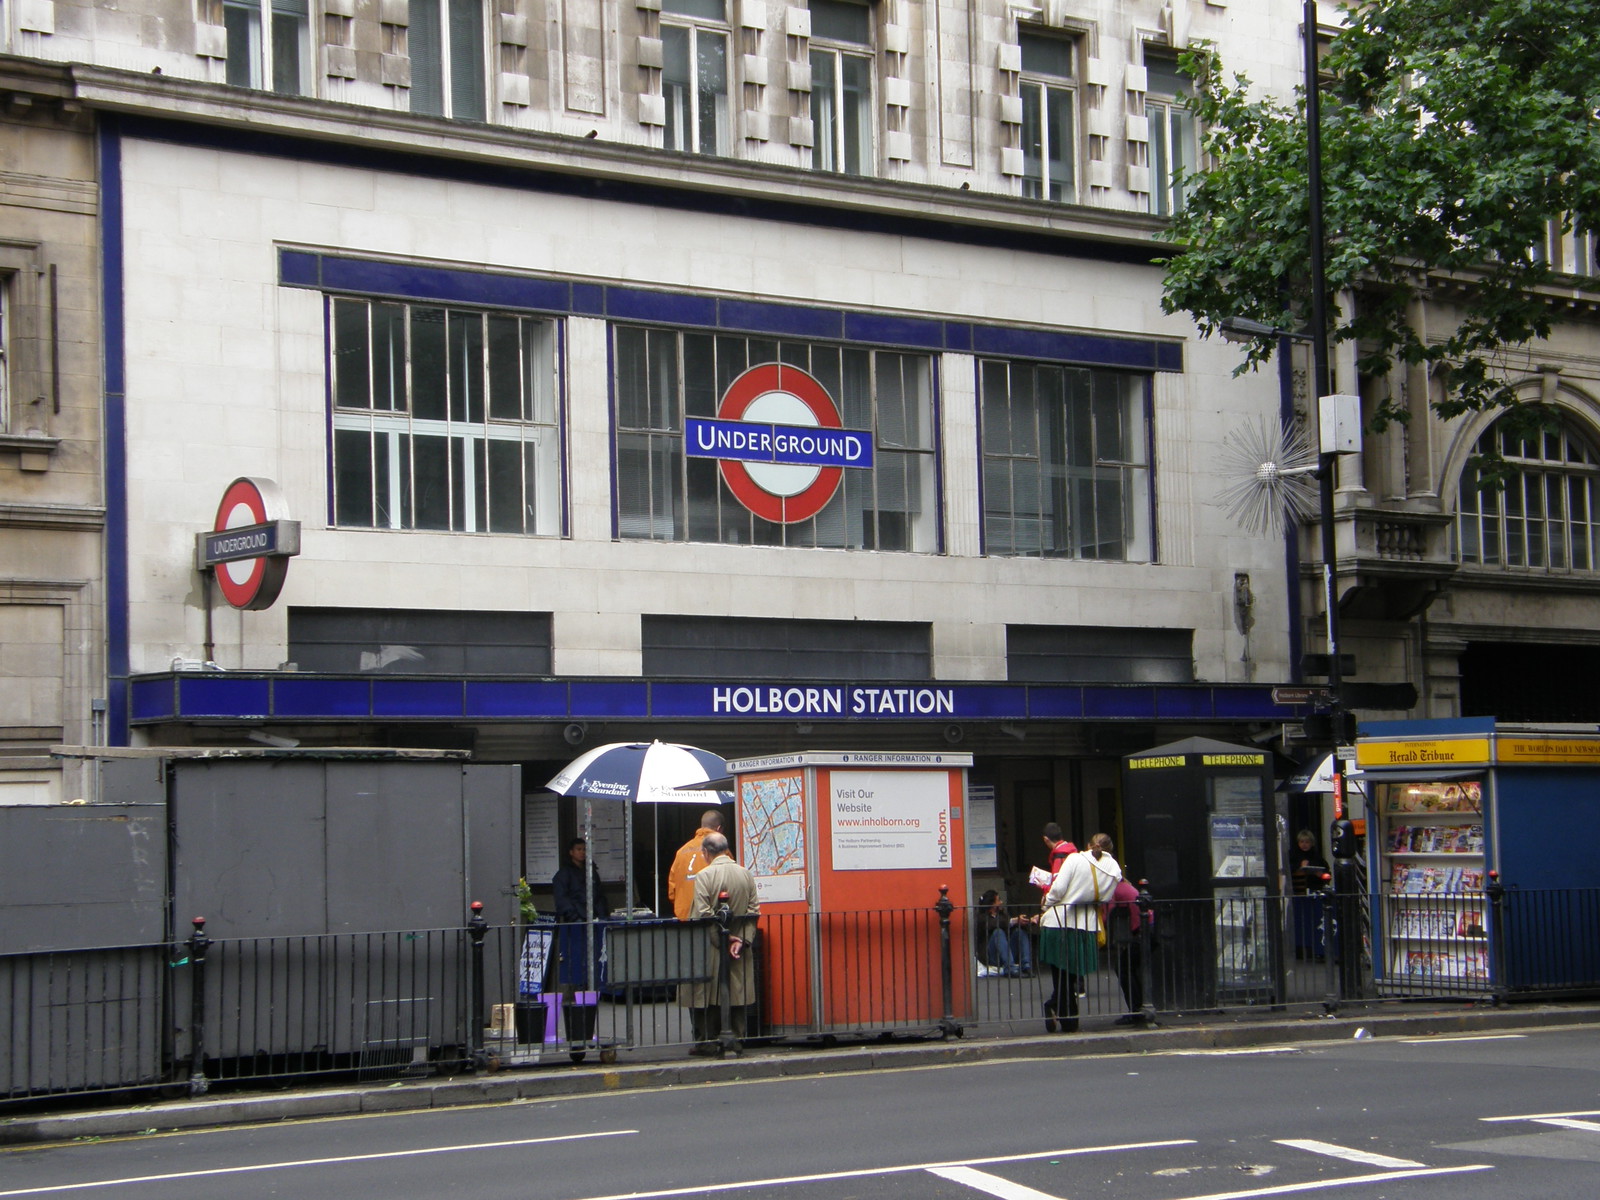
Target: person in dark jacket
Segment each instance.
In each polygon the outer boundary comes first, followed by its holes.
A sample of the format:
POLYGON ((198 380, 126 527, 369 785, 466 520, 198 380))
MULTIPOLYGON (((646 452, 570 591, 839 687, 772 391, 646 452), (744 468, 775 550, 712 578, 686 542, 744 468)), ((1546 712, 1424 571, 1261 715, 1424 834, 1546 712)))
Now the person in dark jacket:
POLYGON ((584 971, 585 947, 589 939, 585 925, 590 921, 600 921, 609 917, 611 911, 593 864, 587 861, 587 847, 584 838, 574 838, 567 847, 568 861, 560 867, 552 879, 556 920, 566 927, 558 931, 559 981, 565 988, 591 992, 598 986, 599 972, 598 965, 601 930, 595 929, 593 960, 588 971, 584 971), (589 908, 590 899, 586 877, 592 881, 592 914, 589 908))

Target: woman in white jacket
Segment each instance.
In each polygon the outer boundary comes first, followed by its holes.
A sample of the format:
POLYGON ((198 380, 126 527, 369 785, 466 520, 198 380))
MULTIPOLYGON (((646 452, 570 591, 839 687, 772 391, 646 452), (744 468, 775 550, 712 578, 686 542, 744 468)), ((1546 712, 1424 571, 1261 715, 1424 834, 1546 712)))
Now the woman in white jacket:
POLYGON ((1078 992, 1080 980, 1098 969, 1097 933, 1101 920, 1101 905, 1108 900, 1122 875, 1120 867, 1109 851, 1111 839, 1104 833, 1092 837, 1088 849, 1066 857, 1044 898, 1038 959, 1050 967, 1053 991, 1045 1003, 1044 1013, 1047 1032, 1076 1032, 1078 1028, 1078 992))

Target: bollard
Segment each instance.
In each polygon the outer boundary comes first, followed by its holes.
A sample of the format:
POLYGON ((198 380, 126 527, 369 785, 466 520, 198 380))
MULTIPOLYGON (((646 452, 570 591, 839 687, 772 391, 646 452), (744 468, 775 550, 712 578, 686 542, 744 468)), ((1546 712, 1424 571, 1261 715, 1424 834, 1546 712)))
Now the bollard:
POLYGON ((191 1050, 188 1088, 191 1096, 201 1096, 207 1093, 210 1084, 204 1073, 205 968, 209 939, 205 932, 206 918, 197 917, 192 920, 193 932, 189 941, 189 960, 192 967, 191 980, 191 1005, 190 1028, 191 1050))
POLYGON ((939 913, 940 927, 940 963, 942 998, 942 1015, 939 1025, 941 1037, 960 1036, 961 1028, 954 1015, 951 931, 951 916, 955 907, 948 897, 949 887, 946 883, 939 886, 940 898, 933 907, 939 913))
POLYGON ((1506 889, 1500 878, 1498 870, 1490 870, 1483 892, 1489 901, 1489 938, 1488 945, 1489 961, 1488 965, 1492 1004, 1497 1008, 1505 1003, 1505 971, 1504 954, 1505 900, 1506 889))
POLYGON ((1153 898, 1150 893, 1147 880, 1141 879, 1138 884, 1138 896, 1137 903, 1140 914, 1140 925, 1139 936, 1141 952, 1141 961, 1139 967, 1142 1004, 1140 1014, 1146 1027, 1154 1026, 1156 1009, 1153 1000, 1153 966, 1152 962, 1154 942, 1153 925, 1153 898))
POLYGON ((468 1017, 468 1056, 473 1070, 483 1070, 487 1065, 483 1039, 485 992, 484 959, 483 944, 488 924, 483 914, 483 902, 474 900, 470 905, 471 915, 467 924, 467 929, 471 942, 468 1017))
POLYGON ((1321 877, 1324 886, 1319 893, 1323 955, 1326 977, 1324 1008, 1329 1015, 1337 1013, 1341 1004, 1339 961, 1334 947, 1339 944, 1339 921, 1337 897, 1332 882, 1332 875, 1325 872, 1321 877))

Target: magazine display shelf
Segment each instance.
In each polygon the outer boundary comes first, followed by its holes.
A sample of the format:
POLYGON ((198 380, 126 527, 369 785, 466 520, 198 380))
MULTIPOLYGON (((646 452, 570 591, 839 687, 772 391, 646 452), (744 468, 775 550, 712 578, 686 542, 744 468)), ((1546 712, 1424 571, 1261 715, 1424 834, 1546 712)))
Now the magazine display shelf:
POLYGON ((1385 924, 1386 979, 1395 987, 1409 991, 1424 983, 1435 994, 1456 988, 1479 991, 1490 977, 1484 900, 1485 856, 1483 783, 1473 780, 1447 782, 1381 783, 1377 800, 1382 823, 1379 844, 1387 895, 1388 918, 1385 924))

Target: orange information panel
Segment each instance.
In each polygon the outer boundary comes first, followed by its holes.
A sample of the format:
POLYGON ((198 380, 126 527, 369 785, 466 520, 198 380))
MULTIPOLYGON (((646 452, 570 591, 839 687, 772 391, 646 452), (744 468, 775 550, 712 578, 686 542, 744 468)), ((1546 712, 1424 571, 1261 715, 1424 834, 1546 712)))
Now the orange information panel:
POLYGON ((876 1032, 938 1025, 944 1015, 941 924, 937 906, 943 886, 954 909, 951 914, 953 1014, 965 1013, 969 1002, 969 896, 964 817, 968 754, 817 751, 732 762, 738 810, 740 858, 755 876, 761 901, 766 1023, 776 1032, 876 1032))

